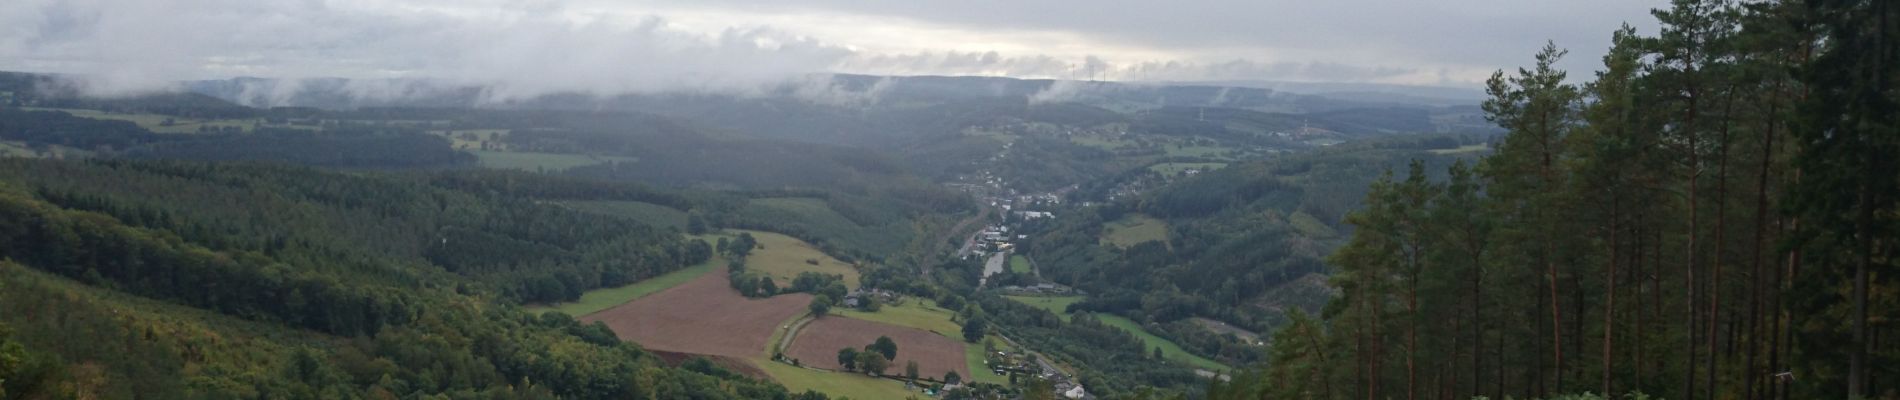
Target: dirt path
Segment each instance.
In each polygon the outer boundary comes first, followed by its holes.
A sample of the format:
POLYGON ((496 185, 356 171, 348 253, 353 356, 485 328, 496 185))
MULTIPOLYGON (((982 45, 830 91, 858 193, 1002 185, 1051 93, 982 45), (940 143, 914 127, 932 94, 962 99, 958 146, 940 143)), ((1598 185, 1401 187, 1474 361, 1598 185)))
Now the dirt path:
POLYGON ((803 327, 814 319, 809 313, 800 317, 795 321, 787 325, 783 334, 778 342, 774 344, 773 350, 782 354, 788 348, 803 327))

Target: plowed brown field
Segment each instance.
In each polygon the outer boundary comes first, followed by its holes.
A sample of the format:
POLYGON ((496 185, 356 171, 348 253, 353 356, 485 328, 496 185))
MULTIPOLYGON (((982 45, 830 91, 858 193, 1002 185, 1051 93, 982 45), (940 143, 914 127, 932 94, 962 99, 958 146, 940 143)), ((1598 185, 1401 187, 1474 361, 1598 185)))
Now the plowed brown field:
POLYGON ((766 350, 768 339, 778 325, 806 311, 811 295, 799 293, 780 295, 765 299, 747 299, 730 288, 725 268, 719 268, 696 279, 634 301, 581 317, 582 322, 603 321, 623 340, 635 342, 648 349, 669 352, 700 354, 746 359, 760 358, 766 350))

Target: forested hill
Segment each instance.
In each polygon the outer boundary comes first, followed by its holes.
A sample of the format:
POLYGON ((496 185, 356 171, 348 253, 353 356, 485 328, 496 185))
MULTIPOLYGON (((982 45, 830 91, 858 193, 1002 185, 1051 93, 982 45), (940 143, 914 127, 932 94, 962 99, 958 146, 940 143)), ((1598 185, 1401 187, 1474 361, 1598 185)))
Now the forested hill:
POLYGON ((1589 392, 1621 398, 1718 399, 1900 399, 1900 277, 1900 177, 1894 156, 1900 147, 1900 6, 1890 1, 1722 2, 1678 1, 1656 13, 1661 33, 1647 37, 1628 27, 1617 31, 1601 72, 1582 85, 1553 67, 1566 53, 1552 45, 1535 55, 1533 66, 1491 78, 1487 117, 1509 130, 1494 153, 1472 166, 1418 168, 1373 182, 1362 206, 1346 217, 1354 232, 1327 260, 1340 293, 1318 316, 1298 315, 1274 336, 1272 356, 1263 369, 1210 390, 1211 398, 1543 398, 1589 392))
MULTIPOLYGON (((1036 260, 1040 279, 1085 289, 1090 296, 1070 309, 1117 314, 1161 328, 1159 334, 1176 340, 1197 354, 1239 365, 1264 361, 1258 347, 1244 341, 1207 333, 1189 318, 1215 319, 1253 331, 1269 331, 1285 323, 1287 311, 1298 309, 1314 312, 1332 295, 1324 283, 1322 258, 1343 242, 1351 228, 1340 223, 1343 214, 1357 207, 1370 181, 1387 171, 1404 169, 1408 160, 1420 160, 1435 169, 1484 153, 1480 137, 1434 135, 1397 137, 1350 143, 1265 161, 1236 164, 1183 180, 1119 202, 1057 211, 1062 217, 1051 222, 1024 221, 1024 233, 1030 236, 1023 252, 1036 260), (1130 241, 1117 238, 1127 221, 1143 221, 1162 231, 1158 236, 1130 241)), ((1008 283, 1014 276, 997 279, 1008 283)))
MULTIPOLYGON (((536 176, 469 171, 428 176, 330 173, 300 167, 167 161, 74 161, 0 159, 0 259, 1 326, 0 364, 6 396, 137 398, 343 398, 442 395, 458 398, 789 398, 783 388, 698 363, 675 370, 599 325, 582 325, 557 312, 534 318, 513 305, 521 301, 572 300, 582 290, 640 280, 708 259, 710 246, 631 221, 579 213, 524 197, 528 187, 552 191, 560 185, 513 184, 521 191, 494 191, 473 183, 530 180, 536 176)), ((665 202, 666 196, 604 187, 595 195, 665 202)))

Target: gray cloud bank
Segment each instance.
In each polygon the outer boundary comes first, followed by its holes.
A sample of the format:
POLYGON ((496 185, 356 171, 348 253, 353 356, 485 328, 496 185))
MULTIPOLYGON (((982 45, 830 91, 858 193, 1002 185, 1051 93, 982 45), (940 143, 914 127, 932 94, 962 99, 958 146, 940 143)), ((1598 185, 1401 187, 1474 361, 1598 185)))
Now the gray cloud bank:
MULTIPOLYGON (((636 18, 580 11, 554 2, 527 0, 482 0, 398 3, 368 0, 9 0, 0 5, 0 69, 74 74, 77 88, 92 95, 119 95, 173 89, 183 80, 252 76, 277 78, 290 83, 256 88, 246 95, 266 104, 295 92, 301 79, 344 78, 361 81, 348 91, 366 96, 405 96, 426 89, 387 83, 426 80, 444 86, 482 86, 491 100, 510 100, 557 92, 605 95, 660 91, 705 91, 748 92, 800 83, 814 73, 836 72, 887 75, 967 75, 1140 81, 1270 80, 1367 82, 1438 77, 1441 82, 1458 83, 1446 70, 1429 67, 1393 67, 1323 61, 1258 61, 1238 57, 1216 62, 1175 60, 1114 63, 1092 56, 1068 59, 1036 54, 1010 55, 993 52, 921 51, 906 53, 874 53, 772 27, 737 24, 715 33, 688 31, 650 13, 636 18)), ((1183 21, 1174 32, 1146 24, 1115 35, 1110 26, 1126 19, 1107 15, 1092 19, 1063 15, 1046 19, 1052 28, 1101 33, 1106 36, 1139 35, 1157 44, 1184 44, 1206 36, 1206 25, 1183 21)), ((965 12, 913 7, 875 7, 843 11, 908 18, 934 13, 947 21, 982 27, 1025 29, 1033 13, 1023 12, 993 21, 979 21, 965 12)), ((819 0, 808 6, 833 10, 844 6, 819 0)), ((1234 44, 1228 41, 1204 39, 1208 45, 1234 44)), ((761 6, 755 3, 732 2, 738 6, 761 6)))

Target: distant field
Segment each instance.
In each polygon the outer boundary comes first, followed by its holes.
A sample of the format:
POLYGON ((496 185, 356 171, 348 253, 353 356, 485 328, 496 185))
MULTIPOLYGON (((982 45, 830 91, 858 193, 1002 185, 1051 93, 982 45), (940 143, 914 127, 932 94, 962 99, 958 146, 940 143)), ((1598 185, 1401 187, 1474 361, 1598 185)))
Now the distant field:
MULTIPOLYGON (((766 360, 753 361, 776 381, 792 392, 799 393, 809 390, 825 393, 833 398, 870 399, 903 399, 912 397, 925 398, 920 389, 905 391, 903 383, 893 380, 870 377, 863 374, 826 371, 794 366, 766 360)), ((903 374, 903 366, 898 365, 897 374, 903 374)))
POLYGON ((44 145, 42 151, 36 151, 23 142, 13 141, 0 141, 0 157, 15 157, 32 158, 47 157, 57 159, 82 158, 93 156, 93 152, 57 145, 44 145))
POLYGON ((585 292, 578 301, 550 306, 541 305, 525 307, 530 312, 539 313, 551 310, 563 312, 571 316, 583 316, 632 301, 648 295, 692 280, 714 269, 714 265, 722 265, 726 262, 722 258, 716 257, 708 262, 674 271, 628 285, 615 288, 596 289, 585 292))
POLYGON ((763 248, 755 249, 746 261, 748 270, 767 274, 773 277, 780 287, 787 287, 795 276, 802 272, 813 272, 844 275, 844 283, 848 288, 857 289, 859 282, 859 272, 849 264, 826 255, 802 240, 781 234, 759 231, 743 231, 750 233, 763 248), (810 264, 807 260, 818 260, 818 265, 810 264))
POLYGON ((1223 147, 1197 146, 1185 146, 1177 148, 1171 145, 1165 147, 1167 156, 1180 157, 1221 158, 1230 158, 1225 155, 1238 149, 1223 147))
POLYGON ((29 148, 24 144, 20 142, 10 141, 0 141, 0 156, 9 157, 38 157, 39 153, 29 148))
POLYGON ((1167 241, 1168 224, 1164 221, 1141 214, 1130 214, 1118 220, 1105 224, 1101 240, 1106 243, 1122 247, 1129 247, 1146 241, 1167 241))
POLYGON ((610 161, 629 162, 637 160, 629 157, 597 156, 571 154, 497 151, 469 150, 471 154, 475 154, 483 167, 498 169, 513 169, 537 172, 554 172, 576 167, 605 163, 610 161))
POLYGON ((1071 137, 1071 142, 1076 144, 1108 150, 1114 150, 1128 145, 1132 145, 1133 142, 1117 139, 1112 139, 1089 135, 1077 135, 1071 137))
POLYGON ((1173 342, 1148 332, 1135 322, 1124 317, 1107 314, 1095 314, 1103 323, 1123 329, 1132 333, 1142 340, 1149 351, 1157 347, 1162 349, 1163 357, 1169 360, 1185 363, 1192 367, 1216 371, 1227 371, 1232 369, 1213 360, 1189 353, 1173 342))
POLYGON ((668 207, 650 203, 631 201, 573 201, 562 203, 568 206, 578 210, 600 214, 624 217, 658 227, 673 227, 685 231, 687 222, 687 213, 668 207))
POLYGON ((1149 169, 1158 173, 1171 176, 1179 174, 1184 171, 1190 169, 1200 169, 1205 171, 1209 171, 1225 167, 1228 163, 1159 163, 1149 166, 1149 169))
POLYGON ((1070 320, 1071 315, 1066 312, 1067 307, 1072 304, 1079 302, 1085 298, 1084 296, 1023 296, 1007 295, 1002 297, 1004 297, 1021 303, 1051 311, 1056 314, 1065 322, 1070 320))
POLYGON ((223 128, 231 126, 248 132, 255 122, 251 120, 223 119, 195 119, 147 113, 110 113, 98 110, 82 109, 50 108, 26 108, 30 110, 62 111, 77 117, 100 119, 129 121, 155 133, 197 133, 200 128, 206 126, 223 128), (163 123, 169 118, 174 122, 168 126, 163 123))
POLYGON ((495 150, 506 150, 505 144, 498 140, 489 139, 499 139, 507 135, 511 131, 507 129, 469 129, 467 130, 433 130, 428 133, 449 138, 454 149, 477 150, 482 149, 481 141, 490 140, 490 146, 505 146, 495 150), (464 137, 464 134, 473 135, 473 140, 464 137))
POLYGON ((1028 274, 1032 272, 1032 267, 1029 261, 1025 256, 1019 255, 1011 255, 1009 259, 1009 270, 1014 273, 1028 274))
POLYGON ((1437 149, 1429 150, 1433 153, 1442 155, 1468 153, 1488 151, 1489 149, 1488 145, 1484 144, 1476 144, 1472 145, 1466 145, 1451 149, 1437 149))
POLYGON ((929 299, 909 298, 900 306, 883 305, 878 312, 867 312, 845 309, 834 309, 833 314, 841 316, 914 328, 937 333, 949 337, 956 338, 961 336, 961 326, 950 320, 956 312, 938 307, 929 299))

